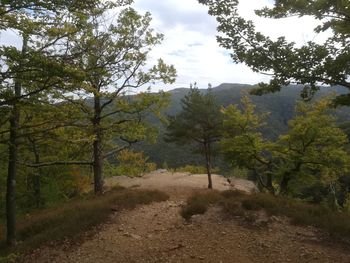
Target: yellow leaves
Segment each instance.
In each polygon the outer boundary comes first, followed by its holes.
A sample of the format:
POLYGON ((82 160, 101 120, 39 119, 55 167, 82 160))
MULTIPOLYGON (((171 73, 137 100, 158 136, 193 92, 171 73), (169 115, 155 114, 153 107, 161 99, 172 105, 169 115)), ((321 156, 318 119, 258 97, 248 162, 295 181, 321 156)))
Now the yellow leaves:
POLYGON ((73 189, 74 193, 78 195, 89 192, 91 189, 91 179, 86 175, 81 173, 81 170, 77 167, 73 167, 71 170, 71 176, 70 185, 66 187, 68 187, 68 189, 73 189))
POLYGON ((221 110, 225 117, 224 120, 224 132, 241 133, 252 131, 263 126, 265 124, 264 121, 269 114, 259 114, 259 115, 255 113, 255 105, 253 104, 248 96, 244 96, 241 98, 242 110, 238 109, 237 105, 229 105, 228 107, 221 110))
POLYGON ((263 139, 262 135, 258 130, 263 124, 264 116, 255 114, 255 106, 247 96, 243 96, 241 100, 242 106, 242 111, 235 105, 229 105, 226 109, 222 109, 224 116, 224 121, 223 136, 220 142, 222 151, 226 157, 227 160, 234 166, 236 165, 253 169, 257 162, 264 163, 266 162, 263 152, 272 147, 272 144, 263 139))
POLYGON ((135 176, 139 176, 145 173, 151 172, 152 171, 156 169, 156 164, 148 162, 148 157, 145 156, 143 152, 136 152, 129 150, 123 150, 123 151, 119 153, 117 157, 118 163, 116 170, 117 175, 123 175, 132 177, 135 176))

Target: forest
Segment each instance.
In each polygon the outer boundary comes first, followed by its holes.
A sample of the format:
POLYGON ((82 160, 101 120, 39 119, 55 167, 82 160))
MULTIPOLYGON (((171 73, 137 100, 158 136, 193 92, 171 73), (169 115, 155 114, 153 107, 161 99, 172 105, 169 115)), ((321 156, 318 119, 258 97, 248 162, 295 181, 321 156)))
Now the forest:
MULTIPOLYGON (((325 44, 308 42, 301 47, 283 37, 273 39, 257 31, 253 22, 243 19, 238 12, 239 1, 198 0, 218 22, 217 43, 230 52, 231 59, 269 77, 269 83, 247 84, 224 83, 216 87, 199 87, 193 75, 193 84, 162 92, 163 87, 176 83, 178 75, 177 66, 157 57, 152 53, 167 37, 152 28, 152 15, 148 12, 143 14, 134 9, 132 0, 104 1, 9 0, 0 2, 0 41, 8 32, 15 32, 18 46, 0 43, 0 248, 0 261, 9 262, 19 254, 28 252, 25 241, 58 224, 72 224, 63 229, 57 228, 52 232, 65 238, 65 230, 73 236, 103 222, 113 210, 134 209, 137 205, 165 201, 170 197, 160 189, 125 189, 120 186, 111 187, 105 184, 106 179, 121 177, 139 178, 160 169, 171 173, 186 172, 206 176, 210 200, 199 201, 222 205, 224 210, 237 209, 228 206, 228 201, 234 194, 217 194, 215 177, 218 173, 230 183, 231 177, 252 181, 262 199, 236 197, 248 211, 265 200, 281 208, 289 202, 318 207, 315 213, 326 213, 331 219, 335 214, 350 220, 350 181, 349 62, 350 3, 345 1, 275 1, 273 7, 255 11, 261 17, 279 19, 290 16, 312 16, 320 22, 315 32, 332 32, 325 44), (28 226, 24 223, 32 214, 44 216, 35 224, 28 226), (81 220, 81 229, 72 230, 81 220), (64 218, 67 212, 71 221, 64 218), (119 208, 110 208, 117 203, 119 208)), ((188 199, 188 207, 182 209, 183 217, 188 219, 197 212, 191 211, 190 204, 206 197, 188 199)), ((334 231, 350 235, 350 223, 334 231)), ((42 244, 46 239, 40 236, 34 243, 42 244)))

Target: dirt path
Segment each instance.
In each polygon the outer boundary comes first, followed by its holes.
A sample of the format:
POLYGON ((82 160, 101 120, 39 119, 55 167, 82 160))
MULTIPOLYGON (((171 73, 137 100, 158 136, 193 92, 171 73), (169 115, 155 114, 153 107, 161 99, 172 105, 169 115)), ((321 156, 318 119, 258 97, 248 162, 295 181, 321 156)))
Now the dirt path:
MULTIPOLYGON (((170 194, 170 200, 145 206, 141 206, 133 210, 114 214, 111 218, 109 223, 103 226, 95 236, 83 242, 80 246, 71 248, 43 249, 35 254, 35 258, 28 258, 26 262, 81 262, 85 263, 150 262, 260 262, 350 262, 350 253, 347 247, 340 244, 329 243, 314 229, 291 226, 284 221, 276 218, 264 227, 251 227, 239 219, 224 219, 217 208, 212 208, 204 216, 196 216, 189 222, 184 221, 179 214, 182 205, 190 194, 199 188, 168 185, 161 188, 170 194)), ((152 188, 160 185, 144 183, 139 187, 152 188)), ((216 179, 215 184, 220 184, 216 179)))

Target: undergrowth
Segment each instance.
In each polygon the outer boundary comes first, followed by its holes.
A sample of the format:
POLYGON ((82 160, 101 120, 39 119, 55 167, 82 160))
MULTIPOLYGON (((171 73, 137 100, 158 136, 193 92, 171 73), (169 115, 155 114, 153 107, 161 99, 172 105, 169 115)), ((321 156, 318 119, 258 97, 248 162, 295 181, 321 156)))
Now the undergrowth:
POLYGON ((222 207, 222 211, 227 215, 240 216, 245 216, 247 219, 250 212, 264 209, 269 215, 285 216, 290 218, 293 224, 305 226, 313 226, 325 230, 330 234, 350 238, 350 212, 335 211, 325 206, 310 204, 299 200, 283 197, 276 197, 269 194, 258 193, 249 195, 236 191, 227 191, 221 192, 213 191, 197 192, 187 200, 187 204, 182 208, 181 213, 186 220, 190 219, 192 215, 200 214, 204 214, 210 205, 218 205, 222 207))
POLYGON ((0 263, 3 256, 4 263, 7 257, 21 254, 45 244, 59 242, 68 239, 73 241, 79 239, 82 234, 107 221, 109 217, 113 212, 125 209, 133 209, 139 204, 148 204, 152 202, 164 201, 168 199, 168 195, 162 192, 158 191, 135 190, 120 188, 116 188, 111 191, 101 196, 89 196, 84 199, 72 201, 53 208, 40 210, 28 215, 20 217, 17 222, 17 236, 18 244, 15 249, 7 249, 5 243, 5 235, 4 226, 0 230, 0 237, 1 241, 0 248, 0 263))

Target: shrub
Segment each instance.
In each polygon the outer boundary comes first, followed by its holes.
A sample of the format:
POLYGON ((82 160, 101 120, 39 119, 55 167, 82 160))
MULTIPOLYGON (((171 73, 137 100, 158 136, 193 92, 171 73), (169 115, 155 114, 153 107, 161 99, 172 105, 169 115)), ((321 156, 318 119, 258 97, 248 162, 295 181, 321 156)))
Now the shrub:
POLYGON ((192 215, 205 213, 210 205, 217 205, 221 206, 224 213, 232 216, 244 216, 246 220, 255 215, 244 211, 244 209, 251 211, 263 209, 270 215, 285 216, 290 218, 292 223, 299 225, 309 226, 313 226, 324 230, 331 234, 346 237, 350 237, 350 212, 345 211, 343 212, 333 210, 323 205, 317 205, 304 202, 300 200, 283 197, 278 197, 268 194, 260 193, 248 195, 238 191, 226 191, 222 192, 210 191, 196 193, 189 198, 186 205, 182 209, 181 214, 185 219, 189 219, 192 215))
POLYGON ((231 197, 224 200, 221 204, 224 213, 228 215, 237 216, 243 216, 245 213, 240 202, 231 197))
MULTIPOLYGON (((203 166, 187 165, 186 166, 177 168, 174 170, 177 172, 187 172, 193 174, 206 174, 207 172, 207 171, 206 167, 203 166)), ((212 173, 217 173, 219 172, 219 168, 213 168, 212 171, 212 173)))
POLYGON ((191 216, 198 214, 204 214, 207 210, 210 205, 213 205, 219 203, 223 198, 219 192, 211 190, 201 193, 196 193, 190 197, 187 201, 187 205, 182 208, 181 213, 182 217, 186 219, 187 220, 191 218, 191 216))
POLYGON ((189 204, 181 210, 181 216, 187 220, 188 220, 194 215, 200 214, 204 214, 207 211, 208 205, 204 203, 200 202, 195 202, 189 204))
POLYGON ((136 176, 140 176, 145 173, 148 173, 157 169, 156 163, 152 163, 148 162, 148 159, 143 152, 136 152, 129 150, 123 150, 123 151, 119 153, 118 158, 117 156, 118 165, 114 170, 115 174, 113 175, 124 175, 132 177, 136 176))
POLYGON ((346 212, 334 211, 323 205, 317 205, 308 203, 298 200, 282 197, 276 197, 266 194, 254 194, 256 195, 247 196, 245 200, 242 201, 242 207, 249 210, 263 209, 271 215, 277 215, 286 216, 290 218, 294 224, 308 226, 313 226, 324 230, 331 234, 348 237, 350 237, 350 213, 346 212))
POLYGON ((176 172, 187 172, 193 174, 203 174, 207 173, 206 167, 202 166, 188 165, 187 165, 183 167, 176 168, 176 172))
POLYGON ((237 190, 228 190, 221 192, 221 195, 225 198, 229 199, 230 198, 236 198, 240 199, 248 194, 245 193, 245 192, 237 190))

